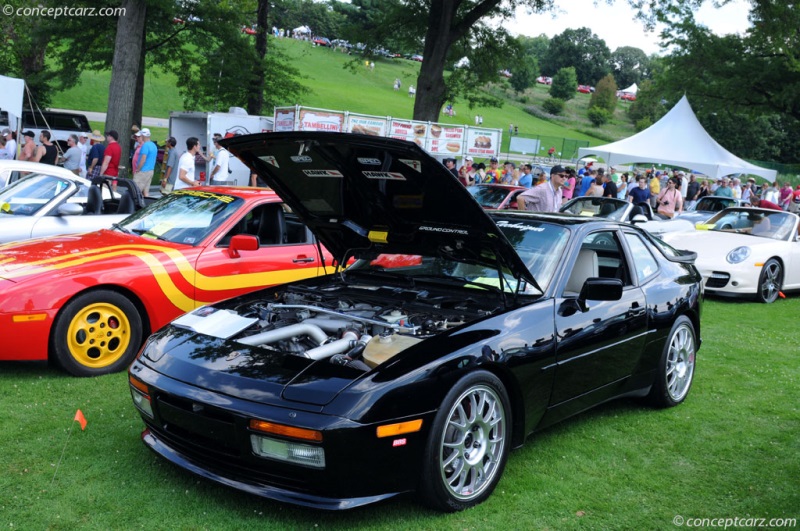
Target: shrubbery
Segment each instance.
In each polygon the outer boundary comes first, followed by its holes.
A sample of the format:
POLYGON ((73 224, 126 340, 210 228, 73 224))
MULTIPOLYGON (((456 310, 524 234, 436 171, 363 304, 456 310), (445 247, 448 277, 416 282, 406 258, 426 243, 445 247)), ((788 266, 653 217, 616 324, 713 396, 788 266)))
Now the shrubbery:
POLYGON ((589 119, 594 126, 598 127, 608 122, 611 116, 608 110, 597 106, 588 109, 587 115, 589 119))
POLYGON ((565 104, 564 100, 555 97, 551 97, 547 99, 542 103, 543 109, 549 114, 555 115, 559 115, 563 112, 565 104))

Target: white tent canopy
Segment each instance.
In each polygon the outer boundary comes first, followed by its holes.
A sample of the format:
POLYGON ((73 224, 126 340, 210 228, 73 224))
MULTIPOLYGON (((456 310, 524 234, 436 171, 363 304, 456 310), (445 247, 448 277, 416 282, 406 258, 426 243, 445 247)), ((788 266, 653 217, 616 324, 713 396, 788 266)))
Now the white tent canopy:
POLYGON ((635 135, 613 143, 600 146, 579 148, 579 158, 591 155, 602 157, 609 166, 627 163, 651 163, 666 164, 697 171, 714 178, 719 178, 726 175, 742 173, 760 176, 772 182, 776 180, 777 172, 751 164, 733 155, 717 143, 704 129, 697 119, 685 95, 670 111, 655 124, 635 135))
POLYGON ((0 75, 0 109, 9 113, 9 124, 13 129, 18 130, 18 121, 22 116, 22 111, 25 86, 24 80, 0 75))
POLYGON ((293 29, 294 34, 295 33, 302 34, 306 34, 311 33, 311 30, 307 25, 303 25, 293 29))
POLYGON ((624 93, 637 94, 638 90, 638 87, 636 83, 633 83, 633 84, 626 88, 627 89, 622 89, 620 92, 624 93))

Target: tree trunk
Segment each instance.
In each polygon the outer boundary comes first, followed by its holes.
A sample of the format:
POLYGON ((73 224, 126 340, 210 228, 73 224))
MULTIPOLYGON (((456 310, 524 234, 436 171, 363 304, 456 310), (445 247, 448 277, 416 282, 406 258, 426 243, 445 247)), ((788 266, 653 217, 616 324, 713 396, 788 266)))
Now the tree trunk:
POLYGON ((252 115, 258 115, 262 114, 264 101, 264 61, 267 50, 267 28, 269 5, 269 0, 259 0, 257 10, 257 29, 255 46, 257 58, 257 62, 254 66, 252 75, 249 83, 247 101, 247 112, 252 115))
POLYGON ((456 6, 455 0, 432 1, 428 21, 423 58, 417 83, 413 116, 414 120, 429 121, 438 121, 440 108, 445 104, 446 90, 444 75, 445 63, 449 49, 452 43, 451 28, 456 6))
POLYGON ((143 25, 142 32, 142 44, 139 62, 139 69, 137 77, 132 123, 136 125, 140 128, 142 127, 143 105, 143 98, 145 74, 146 42, 146 30, 143 25))
POLYGON ((120 136, 119 140, 122 150, 120 165, 126 167, 126 174, 130 177, 129 158, 131 126, 133 122, 137 82, 140 65, 146 14, 146 0, 122 0, 121 7, 125 9, 125 14, 118 19, 109 95, 106 123, 106 130, 116 130, 120 136))

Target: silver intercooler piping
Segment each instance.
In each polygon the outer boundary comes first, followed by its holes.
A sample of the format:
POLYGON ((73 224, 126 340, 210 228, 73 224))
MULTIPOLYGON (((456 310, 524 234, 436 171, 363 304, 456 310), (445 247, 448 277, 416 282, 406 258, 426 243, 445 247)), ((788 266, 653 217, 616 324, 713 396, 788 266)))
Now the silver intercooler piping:
POLYGON ((319 327, 313 324, 299 323, 239 339, 236 341, 248 345, 258 345, 271 343, 297 336, 306 335, 311 337, 316 343, 320 344, 328 339, 327 334, 319 327))

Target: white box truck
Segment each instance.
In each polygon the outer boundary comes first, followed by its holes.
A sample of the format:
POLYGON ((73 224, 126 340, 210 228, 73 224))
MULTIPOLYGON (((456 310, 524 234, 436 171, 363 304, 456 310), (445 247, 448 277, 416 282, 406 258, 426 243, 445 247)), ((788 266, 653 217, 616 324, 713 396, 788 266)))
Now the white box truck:
MULTIPOLYGON (((216 112, 171 112, 169 125, 170 135, 176 138, 177 143, 176 148, 179 154, 186 152, 186 140, 190 137, 197 137, 200 141, 203 154, 213 153, 215 149, 212 140, 214 134, 219 133, 224 137, 239 134, 243 135, 273 131, 273 118, 246 114, 244 109, 233 107, 228 113, 216 112)), ((248 186, 250 182, 250 171, 237 157, 231 157, 229 165, 230 174, 218 178, 212 183, 207 180, 211 172, 213 161, 206 164, 196 164, 195 173, 195 179, 200 181, 200 173, 204 172, 207 184, 219 184, 248 186)))

